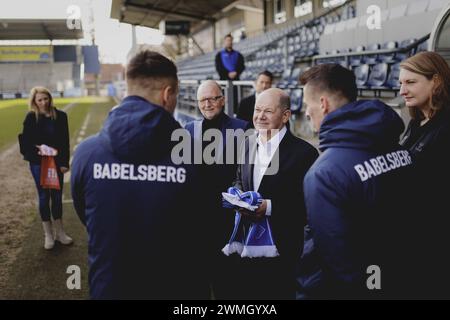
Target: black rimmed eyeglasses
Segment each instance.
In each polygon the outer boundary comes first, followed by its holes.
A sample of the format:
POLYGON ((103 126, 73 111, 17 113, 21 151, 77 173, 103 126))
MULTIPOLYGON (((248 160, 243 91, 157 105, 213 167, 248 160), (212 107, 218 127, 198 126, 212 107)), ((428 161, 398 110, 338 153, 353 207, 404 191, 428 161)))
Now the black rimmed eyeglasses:
POLYGON ((205 98, 197 100, 199 103, 204 104, 208 101, 211 103, 215 103, 220 99, 224 97, 222 96, 217 96, 213 97, 205 98))

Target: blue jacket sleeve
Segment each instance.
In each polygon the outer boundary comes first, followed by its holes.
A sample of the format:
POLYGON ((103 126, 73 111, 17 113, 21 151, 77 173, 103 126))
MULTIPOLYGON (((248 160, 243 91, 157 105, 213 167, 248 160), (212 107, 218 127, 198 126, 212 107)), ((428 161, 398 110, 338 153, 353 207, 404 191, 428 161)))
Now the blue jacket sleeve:
POLYGON ((319 287, 328 288, 325 290, 336 290, 344 295, 354 292, 356 283, 360 283, 361 270, 356 267, 358 265, 355 261, 355 254, 352 250, 350 217, 346 216, 346 207, 348 203, 349 191, 349 186, 344 184, 345 179, 338 181, 336 175, 337 168, 333 168, 333 175, 327 170, 313 170, 308 173, 304 181, 305 202, 307 210, 308 225, 311 229, 315 253, 319 258, 317 262, 318 266, 322 273, 322 281, 327 283, 321 283, 319 287))
POLYGON ((71 179, 71 190, 74 207, 78 216, 83 224, 86 225, 85 204, 85 184, 83 176, 82 163, 81 164, 82 157, 79 156, 80 152, 75 152, 72 164, 71 179))

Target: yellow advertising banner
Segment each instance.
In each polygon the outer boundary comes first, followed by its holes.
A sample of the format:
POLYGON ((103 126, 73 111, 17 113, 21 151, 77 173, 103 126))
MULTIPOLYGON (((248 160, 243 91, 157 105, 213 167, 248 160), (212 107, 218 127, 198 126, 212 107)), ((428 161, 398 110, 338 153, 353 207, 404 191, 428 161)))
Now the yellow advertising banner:
POLYGON ((48 62, 52 57, 52 46, 0 46, 0 62, 48 62))

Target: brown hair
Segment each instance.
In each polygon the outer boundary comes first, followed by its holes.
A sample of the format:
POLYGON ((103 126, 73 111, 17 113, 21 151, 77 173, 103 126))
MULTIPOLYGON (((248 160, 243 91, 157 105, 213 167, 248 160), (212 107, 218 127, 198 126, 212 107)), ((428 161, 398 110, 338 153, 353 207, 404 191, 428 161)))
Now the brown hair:
POLYGON ((39 117, 39 109, 35 101, 37 93, 45 94, 48 96, 49 100, 49 111, 51 118, 51 119, 55 120, 57 116, 56 109, 53 104, 53 100, 52 96, 50 92, 47 88, 36 86, 38 87, 33 87, 30 92, 29 102, 29 106, 30 110, 31 111, 35 113, 36 121, 38 121, 39 117))
POLYGON ((263 75, 270 78, 271 83, 272 82, 274 77, 273 73, 267 70, 265 70, 260 72, 259 72, 256 78, 258 81, 258 78, 262 75, 263 75))
POLYGON ((127 66, 126 76, 127 80, 136 81, 144 88, 155 88, 165 80, 169 80, 169 83, 173 86, 177 86, 178 82, 177 72, 177 68, 173 62, 164 56, 156 52, 148 50, 144 50, 136 54, 130 61, 127 66))
POLYGON ((299 79, 302 85, 310 84, 310 85, 318 88, 318 90, 322 90, 338 94, 345 98, 350 102, 356 101, 358 92, 354 73, 338 64, 321 64, 313 67, 304 72, 299 79))
MULTIPOLYGON (((438 85, 430 94, 431 112, 429 116, 432 117, 441 111, 450 107, 450 68, 444 58, 435 52, 430 52, 421 52, 407 59, 400 64, 400 67, 411 72, 424 76, 429 80, 430 80, 437 76, 439 80, 438 85)), ((422 112, 416 107, 410 107, 409 112, 412 118, 420 120, 424 118, 422 112)))

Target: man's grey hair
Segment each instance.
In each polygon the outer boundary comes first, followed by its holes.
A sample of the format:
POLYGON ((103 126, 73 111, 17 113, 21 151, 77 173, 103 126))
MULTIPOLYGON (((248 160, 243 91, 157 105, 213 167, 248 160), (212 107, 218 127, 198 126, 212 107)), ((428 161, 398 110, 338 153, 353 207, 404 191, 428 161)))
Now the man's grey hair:
POLYGON ((208 85, 212 85, 212 84, 216 86, 220 93, 223 95, 223 91, 222 88, 216 81, 212 80, 207 80, 203 82, 202 82, 197 89, 197 95, 200 88, 201 87, 208 85))

